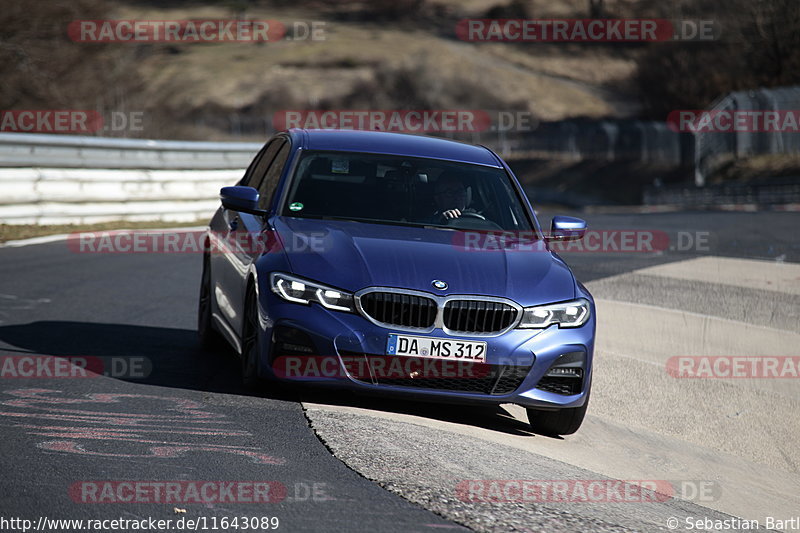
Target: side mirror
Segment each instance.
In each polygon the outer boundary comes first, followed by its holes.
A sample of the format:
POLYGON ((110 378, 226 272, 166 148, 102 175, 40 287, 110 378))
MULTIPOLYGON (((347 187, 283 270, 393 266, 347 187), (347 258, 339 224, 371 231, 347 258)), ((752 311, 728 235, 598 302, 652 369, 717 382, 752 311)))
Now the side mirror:
POLYGON ((583 239, 587 228, 587 223, 583 220, 578 218, 567 216, 558 215, 553 217, 551 224, 551 229, 550 234, 547 238, 548 241, 573 241, 583 239))
POLYGON ((223 187, 220 191, 220 199, 224 208, 231 210, 256 215, 266 215, 266 211, 258 208, 259 194, 257 190, 251 187, 243 186, 232 186, 228 187, 223 187))

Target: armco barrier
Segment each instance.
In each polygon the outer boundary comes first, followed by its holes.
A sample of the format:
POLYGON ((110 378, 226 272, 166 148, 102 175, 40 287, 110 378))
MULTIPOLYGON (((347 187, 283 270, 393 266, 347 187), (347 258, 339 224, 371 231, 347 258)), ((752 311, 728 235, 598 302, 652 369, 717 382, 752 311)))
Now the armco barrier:
POLYGON ((124 139, 62 135, 13 133, 0 133, 0 167, 94 168, 117 169, 238 169, 246 167, 261 145, 257 143, 226 143, 124 139))
POLYGON ((111 220, 139 221, 143 220, 187 221, 208 217, 218 204, 219 187, 235 183, 260 147, 258 143, 218 143, 140 140, 34 134, 0 133, 0 224, 52 224, 101 222, 111 220))

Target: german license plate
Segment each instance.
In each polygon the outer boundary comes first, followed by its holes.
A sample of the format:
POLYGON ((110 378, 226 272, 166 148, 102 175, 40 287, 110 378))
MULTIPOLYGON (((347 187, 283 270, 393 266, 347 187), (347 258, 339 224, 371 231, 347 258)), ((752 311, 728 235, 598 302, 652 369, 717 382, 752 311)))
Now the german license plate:
POLYGON ((486 343, 481 341, 469 341, 439 338, 389 334, 387 345, 387 355, 391 355, 451 360, 485 363, 486 343))

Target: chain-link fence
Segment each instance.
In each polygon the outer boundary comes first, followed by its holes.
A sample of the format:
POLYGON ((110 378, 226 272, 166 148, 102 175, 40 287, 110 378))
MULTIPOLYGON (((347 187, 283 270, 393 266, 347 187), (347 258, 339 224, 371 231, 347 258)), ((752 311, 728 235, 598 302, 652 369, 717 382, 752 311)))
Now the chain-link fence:
MULTIPOLYGON (((695 184, 700 187, 705 185, 707 177, 730 160, 755 155, 781 153, 800 153, 800 135, 796 128, 784 127, 782 119, 779 127, 741 128, 735 128, 736 131, 698 131, 695 135, 695 184)), ((717 101, 708 112, 711 117, 724 112, 731 114, 746 111, 763 111, 794 112, 795 116, 800 107, 800 86, 769 89, 757 89, 730 93, 717 101)), ((783 112, 778 117, 786 117, 783 112)))
POLYGON ((579 160, 589 159, 609 161, 635 161, 647 163, 662 163, 668 166, 691 166, 694 160, 692 135, 671 130, 664 122, 629 120, 575 120, 543 122, 532 132, 508 135, 493 146, 493 139, 486 143, 499 151, 507 158, 514 159, 529 157, 563 157, 579 160))

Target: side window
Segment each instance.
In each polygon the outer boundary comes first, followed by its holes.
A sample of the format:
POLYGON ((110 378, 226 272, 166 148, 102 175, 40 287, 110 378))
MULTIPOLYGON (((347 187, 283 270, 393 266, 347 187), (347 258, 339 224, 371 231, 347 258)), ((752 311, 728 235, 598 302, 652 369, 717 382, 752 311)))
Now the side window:
POLYGON ((283 170, 291 151, 291 147, 290 143, 286 142, 282 146, 274 159, 259 187, 259 207, 262 209, 267 209, 280 179, 283 170))
POLYGON ((261 158, 255 166, 250 177, 249 177, 247 185, 259 190, 264 177, 270 164, 281 147, 285 143, 282 137, 274 140, 268 145, 261 158))
POLYGON ((262 148, 254 158, 248 167, 243 177, 238 184, 241 186, 248 186, 257 188, 260 183, 260 176, 256 180, 254 171, 268 150, 277 143, 279 144, 279 140, 277 139, 270 142, 262 148))

